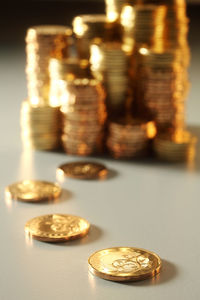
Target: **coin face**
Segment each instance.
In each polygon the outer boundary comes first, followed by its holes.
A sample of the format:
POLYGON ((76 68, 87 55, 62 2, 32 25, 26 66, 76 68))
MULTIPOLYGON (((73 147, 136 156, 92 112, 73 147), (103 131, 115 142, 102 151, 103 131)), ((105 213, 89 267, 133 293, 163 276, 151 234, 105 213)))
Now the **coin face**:
POLYGON ((104 279, 115 281, 136 281, 141 280, 152 277, 159 273, 161 268, 161 260, 158 255, 152 252, 142 249, 138 248, 126 247, 115 247, 101 250, 96 252, 90 256, 88 260, 89 268, 90 272, 95 275, 104 279))
POLYGON ((77 162, 67 163, 62 165, 57 168, 61 170, 62 170, 65 176, 80 179, 91 179, 102 178, 106 176, 108 172, 107 168, 102 164, 94 162, 84 162, 80 161, 82 162, 77 162))
POLYGON ((32 237, 38 240, 46 242, 64 242, 69 240, 76 239, 83 237, 88 233, 90 226, 89 222, 84 219, 77 216, 60 214, 53 214, 51 215, 46 215, 37 217, 27 222, 25 226, 25 232, 32 237))
POLYGON ((61 193, 61 189, 59 185, 54 183, 44 181, 32 180, 23 180, 23 181, 12 184, 7 187, 6 188, 6 195, 13 199, 26 202, 37 202, 55 199, 55 198, 59 197, 61 193))

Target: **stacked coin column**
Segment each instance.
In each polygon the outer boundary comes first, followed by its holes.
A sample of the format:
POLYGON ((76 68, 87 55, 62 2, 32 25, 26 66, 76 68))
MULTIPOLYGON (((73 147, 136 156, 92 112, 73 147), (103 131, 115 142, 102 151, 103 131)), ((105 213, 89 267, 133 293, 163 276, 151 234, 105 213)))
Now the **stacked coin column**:
POLYGON ((69 56, 69 50, 71 43, 71 37, 72 31, 68 27, 62 26, 38 26, 28 29, 26 39, 27 64, 26 66, 28 98, 22 105, 21 112, 21 124, 23 145, 42 150, 51 150, 59 147, 60 143, 60 138, 61 120, 60 115, 59 100, 55 97, 50 99, 49 94, 49 72, 48 67, 51 56, 59 58, 69 56))
POLYGON ((129 86, 128 75, 128 59, 126 53, 122 49, 121 43, 103 43, 99 45, 91 45, 91 67, 93 74, 97 78, 102 79, 106 91, 107 97, 107 102, 108 114, 109 118, 117 117, 125 112, 125 104, 128 93, 129 86))
POLYGON ((181 65, 176 55, 176 51, 167 51, 160 54, 149 50, 143 57, 142 62, 139 68, 140 88, 140 100, 143 101, 143 104, 157 124, 158 132, 168 131, 169 129, 174 130, 184 128, 184 120, 185 116, 184 114, 185 98, 188 88, 188 84, 187 75, 184 68, 181 65))
POLYGON ((28 29, 26 37, 26 52, 27 56, 26 73, 27 77, 28 99, 29 103, 36 106, 47 105, 58 106, 58 103, 49 103, 49 72, 48 67, 50 58, 53 57, 59 58, 60 57, 68 57, 71 40, 71 36, 72 32, 70 28, 63 26, 36 26, 28 29))
POLYGON ((120 17, 121 23, 123 27, 123 48, 128 54, 132 55, 137 53, 137 50, 143 47, 156 49, 163 50, 164 45, 163 44, 163 37, 165 33, 165 29, 164 22, 166 14, 166 7, 162 5, 163 6, 151 5, 130 5, 126 4, 122 9, 121 15, 120 17))
POLYGON ((64 101, 65 103, 66 91, 66 86, 67 82, 76 78, 87 78, 91 77, 90 71, 89 62, 78 60, 80 59, 72 57, 70 58, 65 59, 61 59, 51 58, 50 61, 49 65, 50 85, 50 92, 49 94, 50 102, 53 102, 58 101, 61 105, 64 101))
POLYGON ((76 39, 77 53, 79 58, 89 60, 90 56, 90 45, 94 40, 95 39, 101 40, 103 39, 105 34, 105 29, 106 17, 107 16, 99 14, 101 15, 82 15, 75 17, 72 23, 73 23, 73 30, 75 34, 76 39))
POLYGON ((130 81, 130 85, 132 92, 132 105, 129 105, 132 112, 141 118, 150 118, 150 116, 145 112, 138 94, 140 83, 140 79, 138 75, 138 67, 140 59, 139 51, 146 49, 159 49, 159 51, 162 51, 164 47, 164 42, 165 28, 164 23, 166 12, 166 6, 146 5, 134 5, 126 4, 122 9, 120 18, 123 29, 123 48, 129 57, 129 70, 128 70, 130 81))
POLYGON ((65 90, 66 100, 64 104, 64 101, 61 108, 62 118, 62 145, 67 154, 84 155, 89 155, 103 150, 104 125, 106 120, 106 109, 104 101, 105 97, 104 90, 101 84, 95 80, 84 78, 86 79, 76 79, 66 83, 66 92, 65 90))

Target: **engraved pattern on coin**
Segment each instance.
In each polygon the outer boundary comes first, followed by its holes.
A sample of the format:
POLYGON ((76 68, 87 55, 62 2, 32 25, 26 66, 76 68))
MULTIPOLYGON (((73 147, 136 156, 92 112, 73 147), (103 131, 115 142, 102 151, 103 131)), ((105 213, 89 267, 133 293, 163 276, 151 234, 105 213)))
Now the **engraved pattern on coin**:
POLYGON ((89 269, 91 273, 104 279, 116 281, 133 281, 142 280, 147 278, 152 277, 159 273, 161 268, 161 260, 158 255, 150 251, 144 249, 129 247, 114 247, 100 250, 94 253, 89 257, 88 261, 89 265, 89 269))
POLYGON ((148 255, 142 255, 142 254, 138 252, 134 252, 133 255, 122 255, 122 258, 120 259, 115 260, 112 262, 112 266, 113 266, 115 271, 122 272, 128 272, 137 271, 143 268, 150 268, 152 264, 147 256, 148 255))

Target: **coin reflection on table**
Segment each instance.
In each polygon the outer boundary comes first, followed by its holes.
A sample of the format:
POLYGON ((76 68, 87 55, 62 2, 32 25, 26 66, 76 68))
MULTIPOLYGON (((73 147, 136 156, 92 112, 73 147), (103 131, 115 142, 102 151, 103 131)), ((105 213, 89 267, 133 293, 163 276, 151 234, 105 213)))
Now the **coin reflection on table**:
POLYGON ((161 266, 161 260, 158 255, 150 251, 138 248, 128 247, 116 247, 100 250, 91 255, 88 260, 89 266, 89 271, 93 274, 104 279, 114 281, 137 281, 142 280, 153 277, 160 272, 161 266))
POLYGON ((6 196, 10 198, 11 199, 17 200, 25 202, 38 202, 51 200, 55 199, 59 197, 61 193, 61 189, 59 185, 58 184, 44 181, 34 180, 24 180, 10 185, 6 187, 5 192, 6 192, 6 196))
POLYGON ((61 176, 61 172, 63 176, 79 179, 97 179, 104 178, 106 177, 108 173, 108 169, 102 164, 96 162, 86 161, 76 161, 78 162, 73 162, 60 165, 57 170, 58 173, 59 171, 59 176, 61 176))
POLYGON ((70 240, 77 239, 84 237, 89 231, 90 225, 88 221, 80 217, 71 215, 59 214, 52 214, 50 215, 45 215, 34 218, 27 222, 25 226, 25 233, 29 235, 33 238, 45 242, 65 242, 70 240))

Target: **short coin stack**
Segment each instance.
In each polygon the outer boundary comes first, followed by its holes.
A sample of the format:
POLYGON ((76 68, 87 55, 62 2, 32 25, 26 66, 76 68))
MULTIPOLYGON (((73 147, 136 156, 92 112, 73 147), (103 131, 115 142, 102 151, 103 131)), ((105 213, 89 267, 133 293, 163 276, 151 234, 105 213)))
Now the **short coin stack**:
POLYGON ((184 127, 185 115, 184 111, 185 103, 185 99, 187 95, 189 84, 186 70, 180 62, 178 57, 176 51, 167 51, 162 53, 158 53, 146 50, 147 51, 141 60, 141 64, 138 69, 139 86, 138 87, 139 91, 138 98, 140 101, 140 111, 146 108, 151 116, 156 122, 159 131, 167 130, 171 128, 175 129, 184 127))
POLYGON ((70 49, 72 32, 70 28, 63 26, 59 26, 48 25, 44 26, 36 26, 28 29, 26 37, 26 46, 27 60, 26 71, 27 79, 28 97, 28 101, 33 105, 55 105, 49 102, 49 76, 48 67, 50 58, 53 57, 59 58, 64 57, 68 57, 70 49))
POLYGON ((81 15, 74 18, 73 23, 73 30, 75 34, 76 38, 76 42, 78 54, 79 59, 89 59, 90 55, 90 45, 93 40, 98 38, 99 39, 103 39, 105 32, 106 17, 107 16, 99 14, 101 15, 81 15))
POLYGON ((99 82, 93 79, 76 79, 71 81, 67 83, 67 87, 66 92, 68 93, 68 97, 66 103, 63 103, 61 108, 63 124, 62 127, 62 141, 63 147, 66 152, 70 154, 84 155, 88 155, 99 151, 102 147, 102 142, 104 131, 104 126, 106 118, 106 110, 104 101, 105 97, 104 90, 99 82))
POLYGON ((98 45, 92 45, 91 50, 91 68, 94 73, 93 73, 97 78, 101 78, 99 74, 101 74, 103 83, 105 87, 107 96, 107 106, 109 115, 112 115, 118 112, 124 107, 127 94, 128 90, 128 59, 125 53, 122 49, 120 43, 105 43, 98 45))
POLYGON ((149 138, 154 137, 156 132, 155 128, 152 122, 145 122, 140 120, 134 119, 124 119, 119 122, 111 122, 109 125, 109 133, 107 141, 107 146, 110 153, 116 158, 128 158, 141 156, 147 153, 148 147, 149 138))
POLYGON ((36 107, 32 105, 27 101, 23 101, 21 109, 21 134, 23 143, 25 147, 41 150, 50 150, 57 149, 60 144, 61 121, 60 114, 60 107, 52 107, 47 105, 45 106, 38 106, 36 107))
POLYGON ((186 161, 191 161, 194 159, 195 153, 195 147, 197 140, 197 138, 193 136, 190 132, 181 130, 179 130, 171 134, 166 134, 158 135, 154 141, 154 150, 156 154, 159 158, 164 160, 173 162, 186 161))

